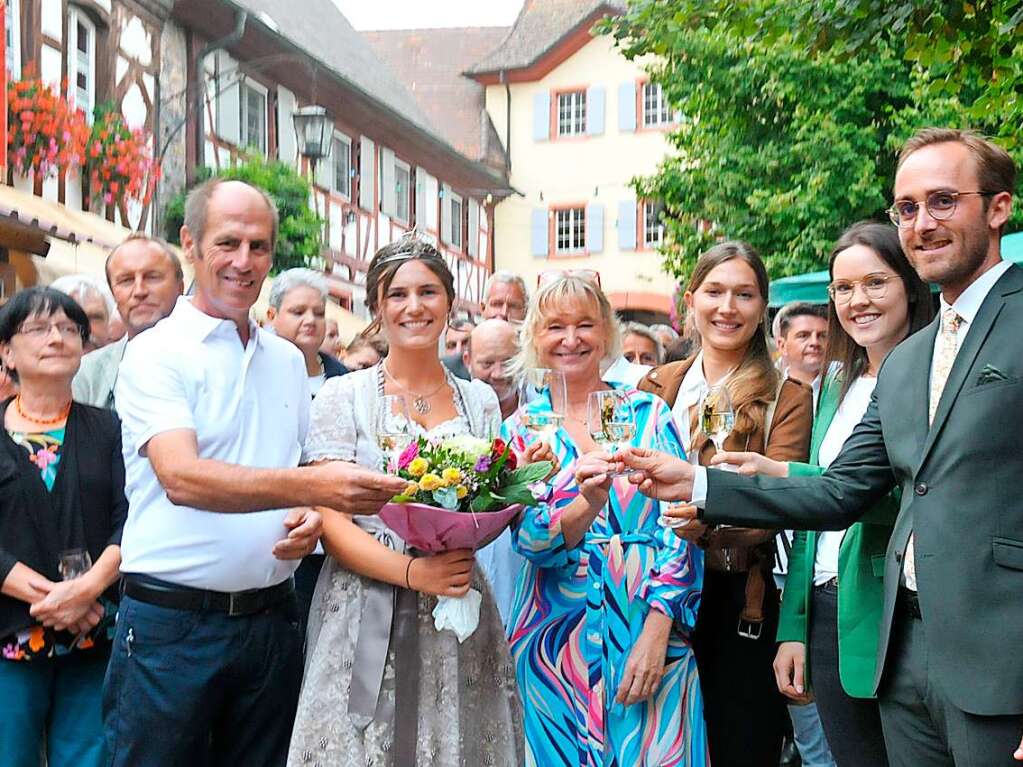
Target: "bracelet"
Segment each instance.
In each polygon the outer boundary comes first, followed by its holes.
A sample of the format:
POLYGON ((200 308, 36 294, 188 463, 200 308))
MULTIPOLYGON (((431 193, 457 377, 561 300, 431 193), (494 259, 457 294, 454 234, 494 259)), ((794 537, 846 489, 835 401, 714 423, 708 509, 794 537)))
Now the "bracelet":
POLYGON ((411 566, 414 561, 414 557, 410 557, 407 564, 405 576, 406 586, 407 589, 412 590, 410 583, 410 572, 411 566))

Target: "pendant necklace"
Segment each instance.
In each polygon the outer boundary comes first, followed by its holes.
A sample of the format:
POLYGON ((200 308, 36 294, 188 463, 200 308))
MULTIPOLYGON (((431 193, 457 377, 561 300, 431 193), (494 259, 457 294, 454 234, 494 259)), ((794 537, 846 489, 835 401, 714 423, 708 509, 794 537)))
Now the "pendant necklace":
POLYGON ((426 415, 430 412, 432 408, 428 400, 435 395, 448 383, 447 378, 434 390, 426 394, 419 394, 410 390, 401 384, 390 372, 384 362, 381 367, 387 378, 406 394, 412 397, 412 406, 415 411, 421 415, 426 415))

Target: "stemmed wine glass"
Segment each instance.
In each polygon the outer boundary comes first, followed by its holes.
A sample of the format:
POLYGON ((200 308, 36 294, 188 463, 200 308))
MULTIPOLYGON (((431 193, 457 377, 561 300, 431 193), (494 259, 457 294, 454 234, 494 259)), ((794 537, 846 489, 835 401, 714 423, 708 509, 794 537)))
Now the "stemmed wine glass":
POLYGON ((406 399, 400 395, 382 395, 377 401, 375 419, 377 445, 385 457, 385 470, 389 472, 394 471, 399 457, 412 440, 412 426, 406 399))
MULTIPOLYGON (((90 570, 93 564, 89 553, 85 548, 75 548, 62 551, 59 556, 58 565, 58 571, 62 580, 67 581, 83 576, 90 570)), ((76 646, 88 635, 89 631, 81 631, 75 638, 71 646, 76 646)))
MULTIPOLYGON (((595 391, 589 394, 587 405, 587 416, 588 428, 591 439, 612 454, 630 444, 636 432, 635 414, 631 402, 626 392, 612 389, 595 391)), ((619 472, 613 472, 612 476, 617 476, 619 472)))
MULTIPOLYGON (((658 451, 684 461, 689 460, 684 448, 678 440, 671 437, 671 431, 659 429, 655 435, 655 447, 658 451)), ((657 521, 661 526, 669 528, 681 528, 687 526, 690 521, 677 519, 660 514, 657 521)), ((666 509, 689 505, 688 503, 678 502, 661 501, 661 508, 666 509)))
POLYGON ((543 368, 533 368, 525 371, 519 384, 519 403, 523 408, 522 420, 527 429, 543 437, 550 438, 563 424, 567 410, 567 387, 564 375, 561 371, 543 368), (538 403, 545 397, 549 398, 550 410, 538 403))
MULTIPOLYGON (((723 385, 717 385, 709 388, 699 406, 700 428, 714 444, 717 452, 722 452, 724 448, 724 442, 734 427, 735 415, 733 404, 727 388, 723 385)), ((726 464, 721 464, 718 468, 728 471, 735 471, 736 469, 726 464)))

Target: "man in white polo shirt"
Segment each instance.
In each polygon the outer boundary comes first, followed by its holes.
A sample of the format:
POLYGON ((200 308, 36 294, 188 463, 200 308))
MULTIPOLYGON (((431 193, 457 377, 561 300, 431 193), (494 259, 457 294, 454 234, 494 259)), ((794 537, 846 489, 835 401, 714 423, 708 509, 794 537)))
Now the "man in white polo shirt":
POLYGON ((195 271, 195 296, 180 298, 170 316, 129 344, 118 377, 116 396, 122 421, 129 515, 122 542, 124 593, 102 702, 112 765, 233 764, 284 765, 302 673, 302 652, 292 575, 301 558, 313 550, 322 526, 318 505, 353 513, 373 513, 406 483, 344 463, 297 468, 308 424, 309 395, 303 356, 293 345, 259 329, 247 316, 271 267, 278 226, 277 210, 265 193, 242 182, 211 180, 189 194, 180 242, 195 271))

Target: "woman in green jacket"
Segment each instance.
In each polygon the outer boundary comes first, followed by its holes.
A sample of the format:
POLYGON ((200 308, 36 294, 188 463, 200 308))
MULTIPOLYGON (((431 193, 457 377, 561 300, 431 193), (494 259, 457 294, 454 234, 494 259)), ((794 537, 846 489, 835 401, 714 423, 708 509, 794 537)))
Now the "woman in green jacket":
MULTIPOLYGON (((872 694, 883 592, 883 565, 887 546, 898 508, 898 499, 891 495, 881 501, 857 523, 843 531, 797 533, 792 548, 777 637, 779 647, 774 666, 780 692, 798 702, 809 699, 810 680, 827 740, 838 767, 886 767, 887 760, 877 703, 872 694)), ((830 258, 828 351, 811 443, 810 464, 775 462, 759 454, 720 453, 713 463, 741 464, 740 472, 780 476, 820 474, 828 467, 866 411, 882 360, 898 343, 930 322, 935 312, 929 290, 914 271, 902 251, 893 226, 863 221, 849 228, 836 243, 830 258)))

